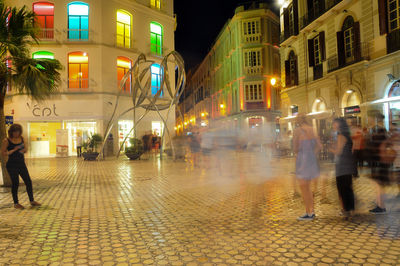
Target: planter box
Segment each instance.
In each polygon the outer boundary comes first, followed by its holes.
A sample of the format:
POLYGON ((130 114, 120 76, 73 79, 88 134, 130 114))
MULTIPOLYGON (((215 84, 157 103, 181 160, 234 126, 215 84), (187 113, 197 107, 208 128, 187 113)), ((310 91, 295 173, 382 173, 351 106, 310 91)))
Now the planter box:
POLYGON ((140 159, 140 158, 143 153, 125 153, 126 156, 131 160, 135 160, 140 159))
POLYGON ((99 155, 99 153, 95 152, 93 153, 89 153, 86 152, 82 153, 82 155, 85 161, 95 161, 99 155))

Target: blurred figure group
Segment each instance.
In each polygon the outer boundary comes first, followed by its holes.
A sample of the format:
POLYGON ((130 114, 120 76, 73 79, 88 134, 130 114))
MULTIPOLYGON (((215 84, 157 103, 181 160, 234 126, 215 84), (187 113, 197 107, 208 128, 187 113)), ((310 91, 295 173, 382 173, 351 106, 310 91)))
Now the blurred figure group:
MULTIPOLYGON (((385 187, 393 184, 397 184, 399 191, 398 197, 400 197, 400 129, 392 125, 390 132, 386 131, 383 125, 384 117, 381 113, 373 112, 368 116, 369 128, 364 130, 360 126, 352 124, 350 128, 345 118, 337 118, 333 120, 332 127, 334 133, 332 144, 329 150, 334 156, 336 183, 342 210, 342 214, 346 217, 352 216, 355 210, 355 197, 353 189, 353 178, 359 177, 359 168, 368 166, 370 170, 370 177, 376 185, 376 207, 368 211, 374 214, 384 214, 386 211, 384 196, 385 187)), ((305 115, 299 115, 297 119, 297 127, 294 133, 293 141, 294 151, 296 155, 296 176, 301 189, 303 200, 305 205, 306 213, 298 218, 300 220, 311 220, 315 219, 313 194, 311 188, 311 182, 320 176, 320 172, 318 156, 321 149, 321 144, 319 139, 305 115)))

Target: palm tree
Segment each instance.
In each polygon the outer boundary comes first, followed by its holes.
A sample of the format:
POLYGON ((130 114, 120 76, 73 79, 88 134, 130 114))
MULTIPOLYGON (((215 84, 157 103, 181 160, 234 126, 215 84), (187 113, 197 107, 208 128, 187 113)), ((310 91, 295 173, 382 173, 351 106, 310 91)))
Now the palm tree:
MULTIPOLYGON (((38 24, 34 13, 27 10, 26 6, 21 8, 13 7, 9 7, 5 4, 4 0, 0 0, 0 141, 6 137, 6 132, 4 108, 4 104, 8 87, 12 83, 13 92, 19 94, 24 94, 37 101, 41 101, 56 91, 60 83, 60 71, 62 67, 61 63, 57 60, 45 59, 33 59, 30 52, 30 47, 39 41, 37 35, 39 32, 38 24)), ((5 169, 5 158, 0 154, 3 173, 4 185, 9 186, 11 182, 5 169)))

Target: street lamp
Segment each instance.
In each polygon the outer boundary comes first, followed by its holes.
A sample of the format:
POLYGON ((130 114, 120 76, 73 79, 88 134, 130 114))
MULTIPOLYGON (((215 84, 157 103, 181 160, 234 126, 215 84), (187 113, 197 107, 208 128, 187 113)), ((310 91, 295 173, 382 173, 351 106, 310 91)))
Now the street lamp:
POLYGON ((270 82, 272 86, 275 86, 277 82, 276 78, 271 78, 270 82))
POLYGON ((225 105, 224 104, 220 104, 220 108, 223 109, 225 108, 225 105))

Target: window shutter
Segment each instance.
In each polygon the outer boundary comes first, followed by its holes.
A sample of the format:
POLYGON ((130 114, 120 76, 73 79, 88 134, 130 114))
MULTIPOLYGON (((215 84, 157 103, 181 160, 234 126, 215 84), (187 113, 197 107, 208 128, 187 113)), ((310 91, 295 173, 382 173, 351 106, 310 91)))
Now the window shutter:
POLYGON ((341 32, 337 32, 337 48, 338 62, 339 66, 343 66, 345 63, 344 45, 344 35, 343 31, 339 31, 341 32))
POLYGON ((325 32, 323 31, 319 33, 320 49, 321 57, 321 61, 325 61, 326 59, 326 54, 325 37, 325 32))
POLYGON ((294 0, 293 3, 294 20, 294 34, 297 35, 299 34, 299 22, 298 9, 299 11, 298 4, 298 0, 294 0))
POLYGON ((289 28, 289 13, 287 8, 286 7, 283 11, 284 17, 284 35, 285 39, 289 38, 290 33, 289 28))
POLYGON ((314 49, 314 44, 313 39, 309 39, 308 41, 308 45, 309 61, 309 67, 313 67, 315 66, 314 49))
POLYGON ((360 35, 360 24, 359 22, 355 22, 353 27, 354 31, 354 56, 356 61, 362 60, 361 59, 361 55, 362 57, 361 51, 362 53, 361 48, 362 50, 360 35))
POLYGON ((290 60, 286 60, 285 63, 285 82, 287 87, 293 85, 291 84, 290 83, 290 60))
POLYGON ((387 0, 378 0, 379 16, 380 35, 384 35, 384 34, 388 33, 388 18, 387 14, 388 14, 387 0))
POLYGON ((294 80, 295 84, 293 85, 299 85, 299 80, 298 65, 298 56, 296 56, 295 59, 295 74, 294 72, 295 76, 294 80))

